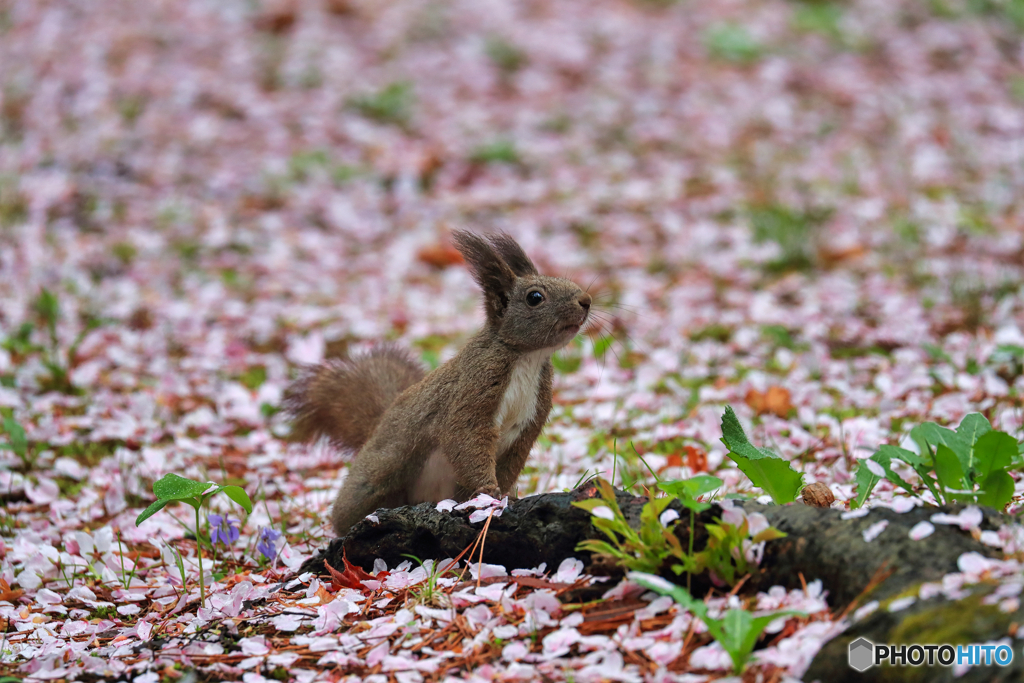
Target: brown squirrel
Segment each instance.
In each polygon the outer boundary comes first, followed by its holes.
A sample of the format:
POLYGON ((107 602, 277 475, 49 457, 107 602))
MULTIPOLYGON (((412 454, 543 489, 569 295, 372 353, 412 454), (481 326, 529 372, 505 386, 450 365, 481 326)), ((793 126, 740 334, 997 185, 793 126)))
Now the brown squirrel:
POLYGON ((464 231, 455 231, 453 241, 482 290, 487 323, 453 358, 427 374, 406 352, 385 344, 360 357, 328 361, 307 371, 285 394, 285 407, 293 420, 293 433, 300 439, 328 438, 336 447, 358 451, 332 509, 332 525, 339 537, 374 509, 453 499, 464 501, 481 492, 497 498, 510 492, 550 412, 552 401, 552 353, 567 344, 588 320, 591 296, 570 280, 541 275, 514 238, 502 232, 486 238, 464 231))

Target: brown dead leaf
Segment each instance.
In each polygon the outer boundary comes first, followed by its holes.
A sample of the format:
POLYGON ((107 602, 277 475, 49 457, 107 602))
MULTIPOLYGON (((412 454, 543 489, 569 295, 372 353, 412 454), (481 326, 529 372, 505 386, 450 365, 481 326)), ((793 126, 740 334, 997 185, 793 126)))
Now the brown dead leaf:
POLYGON ((324 605, 332 602, 335 597, 329 590, 328 591, 322 582, 315 593, 319 597, 321 605, 324 605))
POLYGON ((272 0, 266 4, 263 10, 253 21, 254 26, 257 30, 274 34, 281 34, 286 32, 294 26, 298 17, 298 3, 294 0, 272 0))
POLYGON ((355 3, 351 0, 325 0, 325 9, 331 14, 342 16, 353 15, 357 13, 358 9, 355 3))
POLYGON ((0 601, 5 601, 13 603, 17 601, 24 593, 24 590, 19 589, 15 590, 12 590, 9 584, 2 578, 0 578, 0 601))
POLYGON ((751 388, 745 396, 745 402, 758 414, 773 414, 781 418, 786 418, 793 407, 790 392, 785 388, 778 386, 771 386, 763 393, 751 388))
POLYGON ((826 267, 833 267, 849 261, 854 261, 860 259, 867 253, 867 249, 862 245, 856 244, 851 246, 839 247, 830 247, 826 245, 818 249, 818 260, 826 267))

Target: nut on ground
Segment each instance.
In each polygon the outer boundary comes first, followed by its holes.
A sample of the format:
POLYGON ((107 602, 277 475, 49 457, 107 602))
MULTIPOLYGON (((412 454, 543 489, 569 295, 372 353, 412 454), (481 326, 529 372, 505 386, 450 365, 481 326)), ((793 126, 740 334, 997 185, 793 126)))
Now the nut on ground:
POLYGON ((801 498, 804 504, 811 506, 822 508, 829 508, 836 498, 827 485, 821 482, 808 484, 802 491, 801 498))

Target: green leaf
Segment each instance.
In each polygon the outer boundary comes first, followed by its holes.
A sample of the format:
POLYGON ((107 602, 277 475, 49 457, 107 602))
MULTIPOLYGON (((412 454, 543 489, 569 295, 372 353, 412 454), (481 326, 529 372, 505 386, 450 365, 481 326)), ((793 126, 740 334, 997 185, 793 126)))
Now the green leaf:
POLYGON ((572 506, 591 512, 596 508, 601 507, 609 507, 607 503, 604 500, 595 498, 581 501, 572 502, 572 506))
MULTIPOLYGON (((851 504, 851 508, 859 508, 864 502, 875 486, 881 479, 867 468, 863 462, 858 462, 857 469, 855 473, 855 480, 857 484, 857 496, 851 504)), ((878 458, 879 454, 877 453, 869 459, 881 463, 878 458)))
POLYGON ((763 541, 775 540, 786 537, 786 533, 774 527, 769 527, 754 535, 751 540, 755 543, 759 543, 763 541))
MULTIPOLYGON (((881 445, 876 454, 881 454, 889 459, 884 464, 889 466, 889 460, 896 459, 906 463, 913 467, 922 466, 931 466, 930 460, 927 460, 920 455, 910 450, 895 446, 889 445, 881 445)), ((882 460, 877 460, 881 465, 882 460)))
POLYGON ((712 637, 719 642, 732 659, 736 673, 741 673, 759 637, 768 624, 780 617, 798 615, 804 617, 805 613, 797 611, 782 611, 754 618, 751 613, 741 609, 732 609, 721 619, 710 618, 705 603, 693 598, 685 588, 677 586, 658 576, 636 572, 629 572, 626 577, 631 581, 662 595, 667 595, 703 621, 712 637))
POLYGON ((803 612, 788 610, 754 618, 747 610, 733 608, 723 618, 724 639, 722 643, 723 648, 729 653, 734 665, 734 670, 737 674, 742 672, 758 639, 769 624, 777 618, 796 615, 805 616, 803 612))
POLYGON ((723 442, 729 450, 729 455, 754 484, 768 493, 777 504, 794 502, 803 484, 803 475, 793 469, 790 463, 767 449, 754 447, 747 438, 731 406, 727 406, 722 419, 723 442))
POLYGON ((637 572, 627 572, 627 578, 637 584, 654 592, 671 597, 686 609, 692 612, 703 619, 707 614, 707 608, 704 603, 693 598, 685 588, 674 584, 659 576, 637 572))
POLYGON ((199 497, 213 485, 211 482, 199 482, 185 478, 173 473, 169 473, 153 484, 153 492, 159 500, 182 500, 199 497))
POLYGON ((8 436, 10 443, 11 450, 20 458, 24 459, 27 452, 27 440, 24 428, 16 421, 11 417, 4 417, 4 430, 8 436))
POLYGON ((1001 511, 1013 498, 1015 486, 1013 478, 1006 472, 1002 470, 995 470, 987 475, 982 482, 982 492, 977 499, 979 504, 989 506, 1001 511))
POLYGON ((715 476, 704 474, 699 474, 687 479, 664 482, 659 482, 658 487, 666 493, 682 498, 696 499, 700 496, 720 488, 724 485, 724 481, 715 476))
POLYGON ((604 356, 614 343, 615 339, 611 336, 603 336, 593 341, 593 352, 595 357, 599 359, 603 358, 604 356))
POLYGON ((651 500, 644 505, 641 511, 640 524, 640 538, 643 545, 649 550, 656 550, 658 546, 662 544, 664 528, 659 519, 662 512, 673 502, 674 498, 664 497, 651 500))
MULTIPOLYGON (((875 454, 868 459, 880 465, 884 469, 886 479, 912 494, 915 493, 912 487, 899 475, 891 469, 891 459, 898 459, 907 462, 911 460, 921 461, 920 457, 908 450, 884 444, 875 454)), ((881 478, 870 471, 864 461, 860 461, 855 474, 855 480, 857 484, 857 495, 850 507, 854 508, 860 507, 881 478)))
POLYGON ((243 488, 235 485, 226 485, 219 487, 218 491, 222 492, 244 509, 248 514, 252 513, 253 506, 250 498, 243 488))
POLYGON ((607 542, 595 539, 587 539, 580 542, 576 547, 576 551, 583 551, 612 556, 620 560, 627 559, 631 559, 629 555, 621 551, 607 542))
POLYGON ((941 485, 947 489, 968 490, 970 487, 965 478, 964 472, 961 466, 961 462, 953 451, 944 444, 940 444, 936 447, 935 460, 935 471, 941 485))
POLYGON ((734 608, 729 610, 721 620, 723 635, 718 641, 730 656, 733 662, 735 673, 743 672, 742 671, 759 633, 753 629, 753 618, 749 611, 734 608))
POLYGON ((970 465, 970 447, 964 438, 952 430, 938 425, 932 422, 928 422, 917 426, 911 432, 911 437, 923 438, 933 448, 943 444, 952 451, 961 462, 961 469, 968 470, 970 465))
POLYGON ((971 413, 964 417, 956 431, 957 435, 961 438, 968 448, 967 462, 964 466, 965 474, 971 476, 976 467, 976 445, 980 438, 992 430, 992 426, 984 416, 978 413, 971 413))
POLYGON ((60 316, 60 310, 59 301, 56 295, 46 288, 42 288, 38 297, 34 303, 34 307, 37 313, 42 317, 50 331, 52 337, 55 333, 56 324, 60 316))
POLYGON ((138 526, 144 521, 173 501, 166 499, 162 499, 156 501, 149 506, 141 513, 139 515, 136 520, 136 526, 138 526))
POLYGON ((975 481, 981 482, 993 472, 1010 467, 1018 451, 1018 443, 1011 435, 997 431, 989 431, 981 436, 974 445, 975 467, 975 481))

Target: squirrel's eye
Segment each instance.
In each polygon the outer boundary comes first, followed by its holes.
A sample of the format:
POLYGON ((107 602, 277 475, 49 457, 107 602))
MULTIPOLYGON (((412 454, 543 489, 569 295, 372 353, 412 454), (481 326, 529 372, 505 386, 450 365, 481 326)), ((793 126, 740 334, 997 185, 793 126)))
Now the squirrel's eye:
POLYGON ((541 304, 544 300, 544 296, 538 291, 532 291, 527 294, 526 299, 528 306, 535 307, 541 304))

